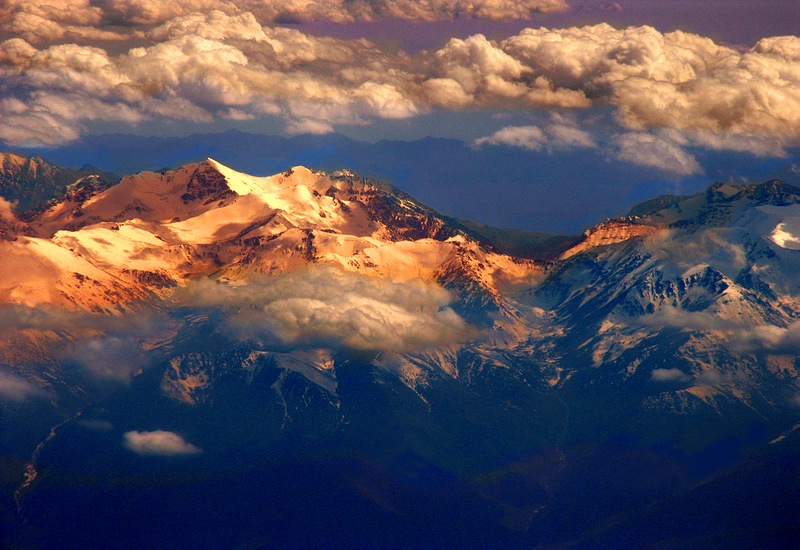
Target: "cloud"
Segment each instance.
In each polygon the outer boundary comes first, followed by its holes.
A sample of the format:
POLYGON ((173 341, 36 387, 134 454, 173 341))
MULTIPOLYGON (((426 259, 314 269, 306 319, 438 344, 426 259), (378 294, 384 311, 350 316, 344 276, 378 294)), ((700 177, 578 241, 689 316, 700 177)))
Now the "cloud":
MULTIPOLYGON (((502 41, 489 40, 483 35, 452 39, 439 50, 410 54, 362 39, 346 40, 308 35, 296 29, 264 26, 271 21, 303 13, 309 18, 349 21, 383 18, 513 17, 562 2, 463 2, 456 0, 417 2, 231 2, 204 0, 177 2, 130 1, 14 2, 0 8, 0 23, 13 38, 0 43, 0 139, 12 144, 56 144, 77 139, 91 121, 135 124, 148 120, 212 121, 220 118, 249 119, 270 115, 285 119, 289 132, 328 132, 337 125, 367 124, 375 120, 412 118, 439 109, 457 110, 483 108, 498 110, 567 109, 610 106, 624 131, 617 140, 618 155, 627 160, 683 175, 698 173, 697 161, 685 148, 689 146, 751 152, 765 156, 786 155, 785 149, 800 141, 800 37, 767 37, 745 52, 716 44, 707 38, 679 31, 663 34, 650 27, 614 28, 608 25, 557 29, 527 29, 502 41)), ((540 128, 550 149, 594 146, 595 139, 573 124, 556 122, 540 128)), ((487 142, 509 140, 528 148, 544 147, 533 126, 486 138, 487 142)))
POLYGON ((26 333, 34 331, 42 336, 35 340, 37 350, 54 361, 61 361, 79 365, 94 377, 125 382, 139 372, 150 367, 162 357, 160 347, 149 345, 149 342, 163 340, 164 335, 168 334, 173 322, 165 315, 148 311, 130 312, 120 316, 114 315, 64 311, 56 307, 44 305, 37 307, 14 305, 2 305, 0 309, 0 342, 12 342, 19 338, 27 338, 26 333))
POLYGON ((716 369, 706 369, 695 375, 685 373, 679 369, 675 368, 667 369, 654 369, 651 374, 651 381, 660 383, 677 382, 695 385, 714 386, 739 382, 745 382, 749 380, 748 376, 744 372, 736 370, 737 371, 722 372, 716 369))
POLYGON ((582 148, 596 148, 597 144, 591 134, 577 127, 577 122, 573 119, 569 119, 560 115, 553 115, 554 122, 543 127, 535 126, 509 126, 497 131, 491 135, 475 140, 474 145, 478 147, 485 145, 501 145, 539 151, 545 149, 551 152, 582 148))
POLYGON ((565 11, 568 7, 566 0, 397 0, 390 2, 378 0, 236 0, 175 0, 168 2, 157 0, 40 0, 34 2, 27 0, 6 0, 4 6, 0 8, 0 19, 7 30, 28 31, 31 37, 58 38, 70 27, 145 27, 161 24, 178 17, 215 10, 231 15, 250 11, 262 25, 283 21, 329 21, 341 23, 390 19, 432 21, 469 18, 474 19, 505 20, 529 19, 536 13, 565 11))
POLYGON ((670 137, 642 132, 630 132, 616 136, 616 157, 620 160, 643 166, 655 168, 680 176, 685 176, 702 173, 702 169, 696 159, 681 146, 686 143, 674 131, 670 137))
POLYGON ((179 435, 173 432, 161 430, 143 432, 135 431, 129 431, 124 434, 124 446, 137 454, 144 455, 167 456, 193 455, 201 453, 201 449, 186 441, 179 435))
POLYGON ((670 368, 668 369, 654 369, 651 374, 651 380, 655 382, 686 382, 691 381, 693 377, 676 368, 670 368))
POLYGON ((399 282, 343 272, 330 268, 304 270, 252 280, 242 286, 205 281, 189 286, 184 294, 184 302, 200 307, 215 309, 223 313, 226 330, 237 338, 253 341, 262 346, 280 348, 303 347, 327 347, 366 350, 413 351, 462 341, 474 334, 469 326, 448 306, 452 301, 451 295, 440 286, 419 281, 399 282))
POLYGON ((115 334, 111 333, 99 336, 78 342, 66 356, 70 359, 77 362, 91 373, 102 378, 123 380, 129 380, 133 375, 149 366, 154 361, 153 357, 141 348, 141 337, 129 334, 115 334))
POLYGON ((331 124, 319 120, 311 119, 296 119, 288 122, 286 127, 286 131, 289 135, 312 134, 318 135, 331 133, 335 130, 331 124))
POLYGON ((18 402, 24 401, 31 397, 41 397, 45 396, 45 392, 24 378, 4 370, 0 368, 0 401, 7 400, 18 402))
POLYGON ((768 324, 758 324, 756 320, 748 322, 740 319, 731 319, 720 316, 718 312, 708 311, 697 312, 683 310, 669 305, 660 308, 654 313, 641 318, 642 322, 652 326, 669 327, 706 332, 716 332, 723 336, 731 350, 741 353, 770 353, 800 355, 800 321, 796 321, 785 327, 768 324))
POLYGON ((506 127, 487 137, 481 138, 475 141, 475 146, 490 145, 504 145, 538 151, 542 149, 546 142, 547 138, 542 130, 537 126, 518 126, 514 127, 506 127))

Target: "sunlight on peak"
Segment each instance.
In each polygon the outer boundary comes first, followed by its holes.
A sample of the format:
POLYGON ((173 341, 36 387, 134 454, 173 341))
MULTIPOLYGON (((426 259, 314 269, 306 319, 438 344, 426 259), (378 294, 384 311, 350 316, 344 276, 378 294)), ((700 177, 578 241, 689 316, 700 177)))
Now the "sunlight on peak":
POLYGON ((285 172, 269 176, 253 176, 233 169, 209 157, 206 161, 224 176, 228 182, 228 187, 239 195, 247 195, 253 193, 260 194, 266 191, 273 191, 279 188, 291 187, 301 185, 312 187, 318 178, 318 174, 303 166, 295 166, 285 172))

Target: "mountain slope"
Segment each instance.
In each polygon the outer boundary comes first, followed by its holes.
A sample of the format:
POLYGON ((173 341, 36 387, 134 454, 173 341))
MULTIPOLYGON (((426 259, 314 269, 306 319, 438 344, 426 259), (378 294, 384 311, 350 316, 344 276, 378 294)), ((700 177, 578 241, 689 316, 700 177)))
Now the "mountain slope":
POLYGON ((96 170, 89 166, 78 169, 66 169, 55 166, 39 157, 25 157, 8 153, 0 153, 0 196, 15 204, 17 212, 23 212, 33 208, 40 207, 52 199, 57 197, 69 187, 86 178, 94 185, 100 187, 109 187, 119 180, 110 173, 96 170))
POLYGON ((408 540, 502 541, 516 545, 619 539, 613 521, 640 522, 636 509, 669 510, 705 484, 712 492, 753 476, 750 458, 798 422, 798 318, 800 314, 800 190, 775 181, 755 186, 713 185, 706 194, 651 201, 624 218, 605 221, 543 262, 500 254, 476 227, 446 218, 398 190, 347 172, 319 173, 300 166, 269 177, 250 177, 210 159, 169 171, 138 173, 109 188, 79 184, 45 207, 20 218, 8 209, 2 211, 0 283, 0 399, 3 454, 33 481, 6 487, 33 530, 16 530, 20 543, 46 545, 59 540, 59 525, 74 525, 68 540, 77 545, 98 534, 131 544, 149 543, 141 532, 119 539, 127 516, 141 517, 143 523, 162 521, 139 498, 142 484, 161 488, 183 542, 224 541, 226 522, 236 525, 243 544, 286 544, 285 518, 308 516, 308 499, 320 499, 328 515, 309 531, 312 541, 340 528, 333 540, 345 545, 369 540, 352 525, 354 509, 408 540), (243 491, 250 496, 217 519, 218 506, 206 506, 210 486, 228 501, 243 491), (451 507, 469 521, 442 528, 451 507), (286 471, 305 498, 287 498, 286 471), (195 522, 224 529, 191 536, 195 522), (89 485, 103 498, 96 502, 81 490, 89 485), (437 503, 432 509, 418 509, 420 497, 437 503), (279 510, 283 520, 269 519, 262 510, 279 510), (124 512, 107 512, 114 499, 124 512), (54 512, 53 501, 69 504, 54 512))

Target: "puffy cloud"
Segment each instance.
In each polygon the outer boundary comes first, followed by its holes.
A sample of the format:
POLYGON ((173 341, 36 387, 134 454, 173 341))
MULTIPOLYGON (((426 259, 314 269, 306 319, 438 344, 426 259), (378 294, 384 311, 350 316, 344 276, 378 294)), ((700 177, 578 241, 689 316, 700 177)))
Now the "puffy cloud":
POLYGON ((581 93, 593 103, 609 103, 617 106, 619 119, 629 129, 664 127, 690 131, 706 131, 736 134, 774 134, 796 138, 800 135, 799 92, 800 65, 794 53, 800 42, 798 36, 762 40, 752 50, 742 53, 716 44, 709 39, 679 31, 663 34, 650 27, 635 27, 619 30, 604 24, 590 27, 563 29, 525 29, 518 35, 499 43, 495 46, 524 65, 528 81, 543 79, 553 91, 568 90, 581 93))
POLYGON ((565 0, 400 0, 389 2, 378 0, 240 0, 236 2, 221 0, 183 0, 172 2, 161 2, 157 0, 103 0, 97 3, 103 7, 107 17, 135 24, 157 24, 179 15, 215 9, 233 13, 239 10, 253 12, 262 24, 280 21, 331 21, 335 22, 372 21, 388 19, 435 21, 459 18, 474 18, 496 20, 516 20, 530 18, 534 13, 563 11, 568 7, 565 0))
POLYGON ((186 441, 179 435, 173 432, 160 430, 142 432, 136 431, 129 431, 124 434, 124 446, 137 454, 144 455, 167 456, 193 455, 201 453, 201 449, 186 441))
POLYGON ((596 148, 597 144, 591 134, 578 128, 575 121, 555 114, 553 123, 542 128, 538 126, 512 126, 501 129, 489 136, 475 140, 474 145, 479 147, 483 145, 502 145, 538 151, 545 149, 552 151, 579 148, 596 148))
MULTIPOLYGON (((765 156, 781 155, 800 140, 800 37, 775 37, 762 40, 745 53, 716 44, 710 39, 678 31, 664 34, 645 26, 619 30, 606 25, 560 29, 527 29, 505 40, 493 41, 481 35, 451 40, 437 51, 409 54, 363 40, 347 40, 311 36, 294 29, 263 26, 266 22, 304 10, 314 19, 317 8, 349 13, 344 20, 391 16, 437 18, 439 13, 489 17, 489 13, 529 12, 534 3, 443 0, 393 3, 363 2, 316 3, 307 1, 238 3, 204 0, 167 3, 142 0, 91 2, 75 0, 62 10, 57 3, 13 2, 0 11, 0 21, 15 37, 0 44, 0 139, 13 144, 38 142, 52 144, 76 139, 89 121, 117 121, 131 124, 154 119, 206 121, 222 118, 247 119, 267 115, 285 118, 290 133, 328 131, 340 124, 367 124, 373 120, 410 118, 437 109, 571 109, 605 105, 615 108, 617 121, 627 130, 616 142, 620 157, 686 176, 700 170, 685 146, 753 152, 765 156), (127 50, 99 41, 87 29, 120 34, 108 22, 129 25, 138 45, 127 50), (59 29, 40 22, 14 31, 11 24, 23 16, 58 22, 59 29), (77 43, 49 45, 55 40, 77 43)), ((556 123, 541 129, 550 148, 591 147, 595 140, 574 125, 556 123)), ((485 143, 515 141, 525 147, 540 148, 543 141, 532 127, 489 137, 485 143)))
POLYGON ((103 41, 124 40, 140 36, 140 32, 133 31, 119 32, 102 27, 107 23, 103 9, 88 0, 7 0, 0 8, 0 29, 22 37, 31 42, 49 42, 65 38, 83 40, 99 40, 103 41))
POLYGON ((565 0, 400 0, 389 2, 378 0, 178 0, 167 2, 152 0, 6 0, 0 8, 0 23, 5 29, 22 35, 27 39, 53 40, 77 29, 111 27, 146 27, 161 24, 182 16, 217 10, 229 15, 251 12, 261 25, 284 21, 330 21, 339 23, 388 19, 435 21, 459 18, 470 18, 496 20, 512 20, 529 19, 535 13, 564 11, 568 6, 565 0))
POLYGON ((142 349, 139 337, 128 334, 105 334, 78 343, 75 349, 68 354, 69 358, 77 362, 91 373, 102 378, 113 379, 124 381, 128 380, 135 374, 148 366, 154 360, 142 349))
POLYGON ((286 131, 289 135, 312 134, 317 135, 331 133, 335 130, 332 125, 326 122, 309 118, 307 119, 295 119, 288 122, 286 127, 286 131))
POLYGON ((536 151, 541 150, 547 140, 543 131, 537 126, 517 126, 515 127, 506 127, 489 136, 476 140, 475 145, 479 146, 487 144, 492 145, 503 145, 522 148, 536 151))
POLYGON ((666 172, 682 176, 701 173, 702 169, 694 156, 681 147, 687 142, 674 134, 670 137, 643 132, 629 132, 616 136, 617 155, 619 159, 643 166, 657 168, 666 172))
POLYGON ((368 350, 410 351, 462 341, 472 335, 470 328, 448 305, 452 300, 450 294, 440 286, 419 281, 397 282, 323 268, 318 268, 273 276, 241 285, 231 285, 210 281, 200 282, 187 288, 185 298, 188 303, 205 308, 212 308, 222 311, 228 331, 237 337, 253 341, 266 347, 327 347, 368 350))
POLYGON ((27 399, 31 397, 39 397, 44 396, 44 392, 26 379, 4 370, 0 369, 0 401, 7 400, 19 402, 27 399))
POLYGON ((265 114, 284 116, 291 132, 330 131, 332 124, 363 124, 375 118, 405 118, 420 112, 406 88, 408 79, 396 72, 381 70, 383 54, 365 41, 345 41, 310 37, 289 29, 261 29, 248 14, 234 18, 217 11, 205 16, 188 16, 170 26, 154 30, 152 34, 160 39, 151 45, 135 48, 115 57, 100 48, 70 44, 39 50, 19 38, 0 43, 0 78, 21 97, 11 94, 0 103, 0 138, 10 143, 41 143, 49 145, 76 139, 87 121, 115 121, 133 123, 155 118, 204 122, 219 117, 246 119, 265 114), (370 64, 349 66, 355 58, 375 60, 370 64))

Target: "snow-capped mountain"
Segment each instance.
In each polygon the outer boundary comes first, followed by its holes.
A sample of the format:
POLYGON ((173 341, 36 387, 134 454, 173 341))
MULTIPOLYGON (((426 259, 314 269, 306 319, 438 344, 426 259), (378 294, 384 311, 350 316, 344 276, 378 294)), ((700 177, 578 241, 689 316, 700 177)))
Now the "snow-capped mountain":
POLYGON ((211 160, 164 173, 143 173, 123 178, 118 185, 104 190, 78 181, 62 200, 26 218, 27 223, 15 232, 21 238, 7 248, 15 262, 49 263, 49 282, 14 289, 10 302, 36 306, 43 301, 62 306, 90 310, 94 308, 112 309, 141 298, 148 292, 164 295, 163 289, 183 285, 187 280, 206 275, 234 280, 249 273, 275 273, 312 262, 396 280, 416 279, 433 280, 465 276, 495 300, 499 300, 498 284, 528 277, 539 269, 532 262, 520 261, 491 252, 434 213, 398 192, 346 173, 320 174, 299 166, 272 177, 260 178, 238 173, 211 160))
MULTIPOLYGON (((543 529, 588 478, 577 466, 621 434, 632 440, 641 469, 629 474, 633 488, 572 522, 562 536, 584 533, 610 514, 697 487, 696 458, 723 444, 735 446, 734 457, 706 459, 707 472, 718 472, 750 450, 787 436, 798 420, 800 315, 800 190, 776 181, 750 186, 717 185, 692 197, 662 197, 635 207, 628 216, 592 227, 554 261, 540 262, 499 253, 467 226, 441 215, 398 190, 345 171, 324 174, 299 166, 269 177, 248 176, 210 159, 162 173, 141 172, 109 186, 100 175, 81 174, 59 197, 25 212, 0 202, 0 377, 0 397, 5 399, 7 427, 38 406, 50 429, 54 418, 70 423, 170 439, 173 449, 223 462, 240 452, 259 458, 337 450, 382 465, 390 479, 418 479, 428 467, 456 477, 459 488, 492 509, 492 525, 520 542, 543 529), (678 476, 658 486, 648 468, 668 467, 678 476)), ((363 500, 407 519, 416 516, 388 490, 358 479, 346 482, 363 500)), ((46 523, 47 478, 39 501, 32 481, 17 491, 17 503, 46 523)), ((28 443, 8 437, 2 445, 23 454, 28 443)), ((615 472, 607 483, 621 483, 615 472)))

